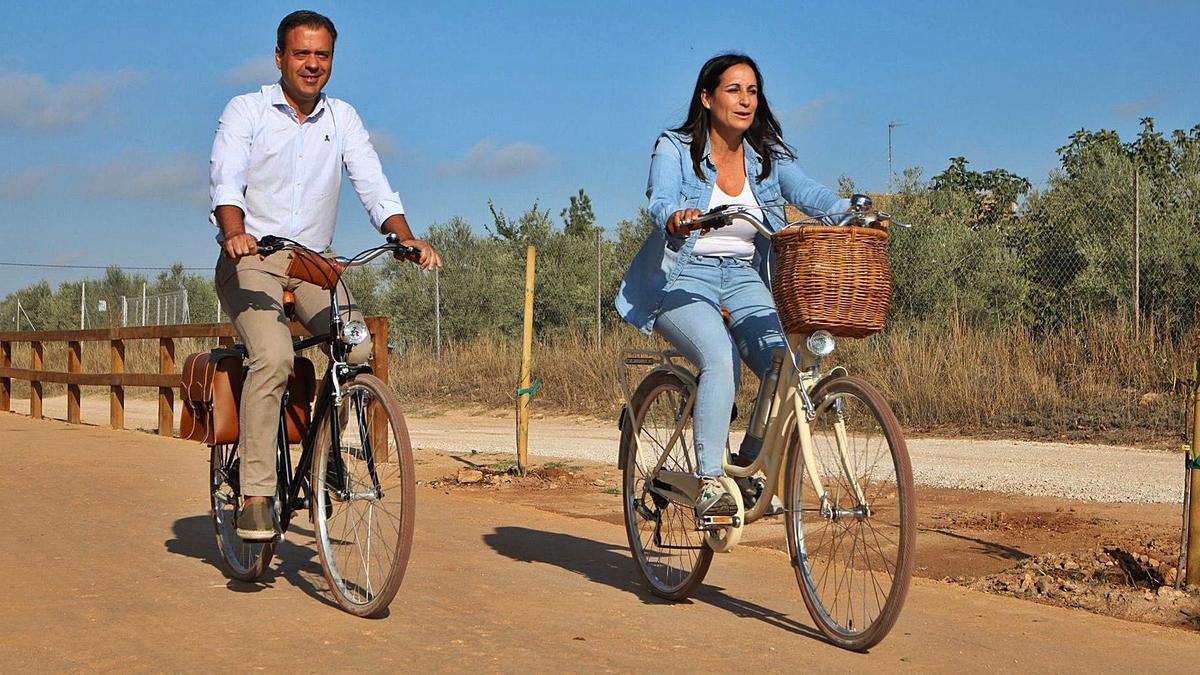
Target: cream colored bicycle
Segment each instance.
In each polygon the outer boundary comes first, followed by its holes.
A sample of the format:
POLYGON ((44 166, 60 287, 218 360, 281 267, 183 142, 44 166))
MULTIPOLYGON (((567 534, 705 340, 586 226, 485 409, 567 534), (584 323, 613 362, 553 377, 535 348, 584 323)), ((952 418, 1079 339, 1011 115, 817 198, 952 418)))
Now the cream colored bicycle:
MULTIPOLYGON (((914 562, 916 509, 910 462, 901 428, 884 398, 867 382, 827 363, 836 343, 830 333, 821 329, 808 335, 788 333, 788 348, 773 355, 778 367, 763 378, 747 431, 763 441, 760 455, 747 467, 725 463, 722 481, 738 503, 737 515, 696 517, 693 507, 699 490, 691 420, 698 379, 675 351, 625 350, 620 367, 627 402, 621 416, 620 468, 623 472, 624 519, 636 570, 654 595, 673 600, 685 599, 704 579, 715 552, 730 552, 739 541, 745 526, 767 515, 776 492, 783 498, 788 550, 804 602, 822 634, 841 647, 862 652, 881 641, 894 625, 906 597, 914 562), (651 367, 635 388, 629 388, 629 367, 651 367), (743 499, 745 485, 754 487, 743 499)), ((848 228, 897 223, 860 200, 856 211, 834 215, 848 228)), ((708 227, 735 214, 746 216, 769 238, 774 235, 753 212, 762 207, 733 207, 697 218, 696 226, 708 227)), ((811 218, 788 225, 812 225, 811 218)))

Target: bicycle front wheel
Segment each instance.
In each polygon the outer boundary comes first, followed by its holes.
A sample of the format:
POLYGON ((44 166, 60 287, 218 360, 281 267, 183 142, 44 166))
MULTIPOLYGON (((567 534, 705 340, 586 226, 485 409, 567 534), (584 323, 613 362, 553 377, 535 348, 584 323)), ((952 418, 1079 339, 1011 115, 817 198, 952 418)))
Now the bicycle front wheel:
POLYGON ((230 576, 241 581, 253 581, 265 573, 273 554, 276 542, 244 542, 236 533, 235 517, 241 502, 240 491, 240 457, 237 443, 211 446, 209 483, 211 516, 220 553, 230 576))
POLYGON ((846 375, 824 383, 813 394, 817 414, 811 423, 813 464, 820 488, 807 468, 798 433, 791 434, 785 487, 788 505, 786 524, 788 545, 803 600, 822 634, 841 647, 864 652, 884 638, 897 620, 909 587, 914 560, 916 509, 911 467, 903 435, 895 416, 881 395, 865 381, 846 375))
POLYGON ((343 385, 341 408, 328 407, 319 419, 311 473, 314 519, 317 544, 325 577, 339 606, 358 616, 380 616, 396 594, 403 579, 411 549, 415 507, 415 486, 412 454, 406 425, 394 395, 388 386, 373 375, 359 374, 343 385))
POLYGON ((662 466, 666 470, 695 473, 695 462, 691 415, 686 410, 691 390, 677 374, 664 371, 650 373, 639 385, 629 406, 634 419, 626 419, 621 441, 621 456, 625 458, 623 477, 624 518, 631 552, 639 575, 652 594, 670 600, 684 600, 703 580, 711 563, 713 552, 706 544, 703 533, 696 529, 693 509, 666 498, 654 490, 654 469, 678 430, 678 435, 662 466))

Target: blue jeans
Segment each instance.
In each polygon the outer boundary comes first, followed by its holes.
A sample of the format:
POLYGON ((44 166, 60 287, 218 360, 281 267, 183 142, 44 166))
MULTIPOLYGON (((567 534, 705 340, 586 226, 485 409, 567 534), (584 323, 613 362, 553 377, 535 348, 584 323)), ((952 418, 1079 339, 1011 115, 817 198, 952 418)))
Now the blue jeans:
POLYGON ((735 394, 740 378, 739 356, 760 379, 770 365, 772 350, 785 347, 786 343, 771 294, 749 261, 727 258, 689 256, 679 275, 665 295, 653 328, 699 369, 700 375, 693 415, 698 471, 701 476, 721 476, 735 394), (731 314, 728 329, 722 318, 721 306, 731 314))

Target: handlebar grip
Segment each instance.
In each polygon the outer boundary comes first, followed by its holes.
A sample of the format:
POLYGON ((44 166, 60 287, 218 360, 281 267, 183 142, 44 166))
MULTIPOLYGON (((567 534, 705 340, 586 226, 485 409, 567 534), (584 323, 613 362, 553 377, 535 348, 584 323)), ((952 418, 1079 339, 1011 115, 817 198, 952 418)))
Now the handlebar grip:
POLYGON ((257 243, 257 247, 260 254, 270 254, 278 251, 283 248, 284 242, 274 235, 266 235, 259 239, 257 243))

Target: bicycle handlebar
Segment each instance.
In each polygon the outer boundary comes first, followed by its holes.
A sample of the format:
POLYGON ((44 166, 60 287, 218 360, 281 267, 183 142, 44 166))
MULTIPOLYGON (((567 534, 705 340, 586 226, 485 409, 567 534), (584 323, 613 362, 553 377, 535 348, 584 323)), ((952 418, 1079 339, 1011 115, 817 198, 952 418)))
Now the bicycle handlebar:
MULTIPOLYGON (((821 224, 836 226, 887 227, 894 225, 907 228, 912 225, 898 220, 889 213, 872 208, 872 200, 865 195, 856 194, 851 199, 851 209, 847 211, 808 216, 794 221, 786 222, 786 226, 821 224)), ((757 205, 736 205, 726 204, 719 206, 696 218, 683 222, 689 230, 704 229, 716 229, 728 225, 734 216, 743 216, 759 231, 770 239, 775 234, 763 225, 762 218, 754 214, 760 214, 769 209, 782 209, 793 204, 757 205)))
MULTIPOLYGON (((417 262, 421 253, 419 249, 401 244, 398 235, 389 232, 386 239, 387 243, 381 246, 367 249, 350 258, 335 255, 332 259, 346 267, 365 265, 381 255, 388 252, 398 253, 403 257, 413 262, 417 262)), ((258 254, 268 255, 288 248, 297 248, 312 251, 303 245, 289 239, 272 235, 266 235, 258 241, 258 254)))

